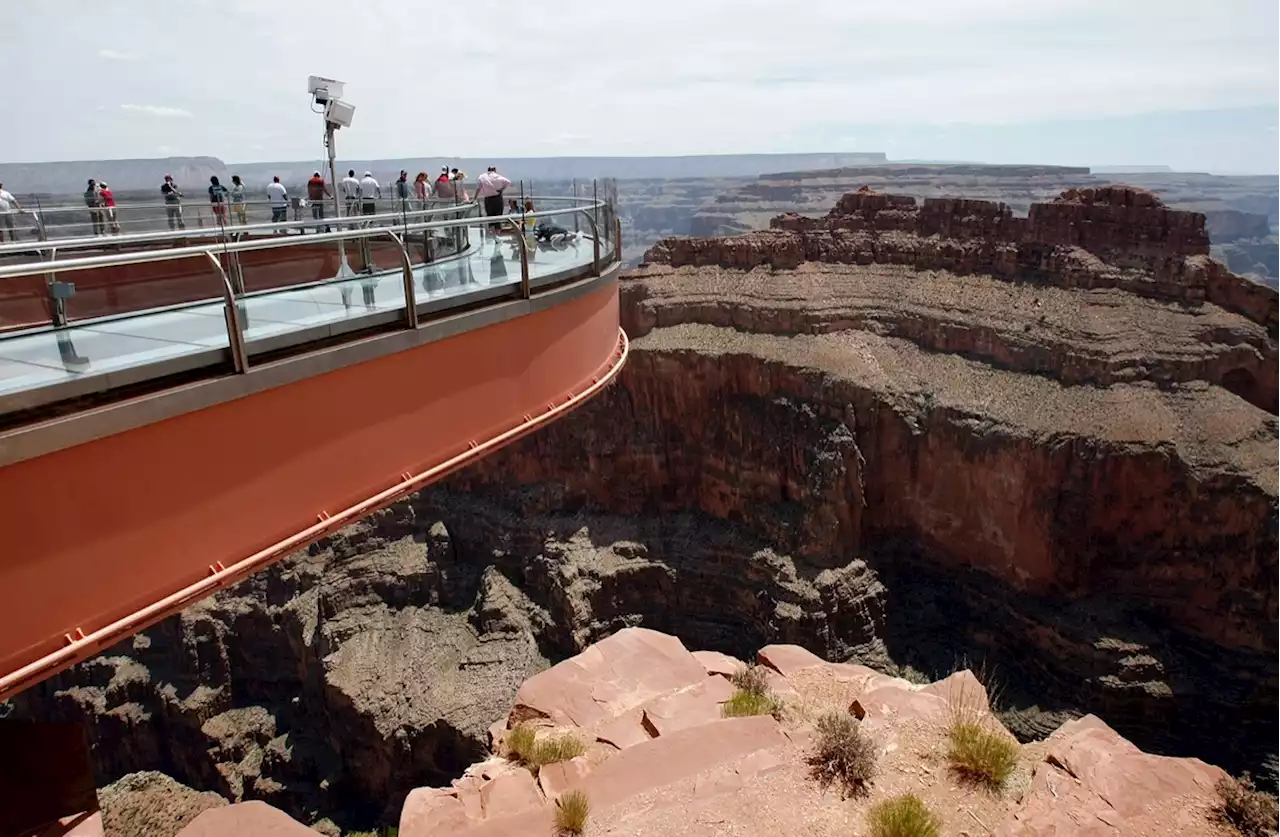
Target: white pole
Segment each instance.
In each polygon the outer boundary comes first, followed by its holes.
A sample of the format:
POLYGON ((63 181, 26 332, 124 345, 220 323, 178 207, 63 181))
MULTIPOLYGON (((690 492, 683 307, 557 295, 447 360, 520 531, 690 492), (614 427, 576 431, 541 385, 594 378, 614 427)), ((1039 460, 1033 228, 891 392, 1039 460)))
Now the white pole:
MULTIPOLYGON (((326 142, 330 175, 330 185, 333 199, 335 218, 340 221, 342 217, 339 193, 339 182, 336 176, 335 124, 326 120, 326 142)), ((344 279, 352 277, 356 274, 348 263, 344 239, 339 239, 338 244, 340 252, 340 264, 336 279, 344 279)), ((340 224, 338 230, 344 229, 340 224)))

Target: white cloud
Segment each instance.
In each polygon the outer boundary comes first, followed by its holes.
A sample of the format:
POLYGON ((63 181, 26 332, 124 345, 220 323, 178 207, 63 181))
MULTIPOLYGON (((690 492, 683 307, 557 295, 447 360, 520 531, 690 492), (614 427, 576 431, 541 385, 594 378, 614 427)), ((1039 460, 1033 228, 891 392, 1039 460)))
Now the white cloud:
POLYGON ((338 153, 352 157, 529 155, 688 154, 724 152, 829 150, 834 138, 857 136, 868 143, 890 131, 907 143, 907 130, 948 131, 940 146, 956 140, 949 123, 986 125, 1120 117, 1157 112, 1274 106, 1280 97, 1276 0, 1122 0, 908 0, 812 0, 783 9, 773 0, 647 0, 642 4, 563 0, 550 15, 539 3, 475 0, 422 27, 403 24, 403 0, 312 0, 301 17, 293 4, 242 0, 195 2, 38 0, 6 18, 6 57, 11 65, 42 67, 6 89, 6 153, 25 160, 135 155, 155 146, 153 117, 168 116, 166 144, 231 160, 320 158, 320 126, 302 86, 309 72, 342 79, 356 111, 352 127, 341 130, 338 153), (62 30, 69 18, 93 33, 113 62, 72 50, 49 63, 42 32, 62 30), (334 21, 390 21, 369 31, 377 49, 332 50, 334 21), (105 92, 115 101, 166 103, 128 107, 117 119, 84 123, 105 92), (217 33, 216 61, 189 48, 202 32, 217 33))
POLYGON ((147 114, 152 116, 178 118, 193 118, 193 113, 185 109, 163 106, 145 104, 141 105, 137 104, 121 104, 121 110, 147 114))
POLYGON ((98 57, 106 60, 130 62, 139 60, 139 56, 134 53, 120 51, 112 49, 101 49, 96 52, 98 57))

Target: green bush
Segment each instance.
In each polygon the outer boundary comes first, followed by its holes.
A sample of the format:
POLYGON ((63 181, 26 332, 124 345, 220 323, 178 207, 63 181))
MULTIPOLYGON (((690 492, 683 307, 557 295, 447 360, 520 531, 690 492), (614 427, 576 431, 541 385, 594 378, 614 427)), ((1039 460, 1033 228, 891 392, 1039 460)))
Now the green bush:
POLYGON ((816 749, 807 759, 811 776, 826 787, 839 781, 845 796, 857 794, 864 791, 875 773, 877 755, 875 745, 861 733, 858 721, 847 712, 828 712, 819 717, 816 723, 817 738, 816 749))
POLYGON ((777 715, 781 710, 781 704, 770 694, 760 694, 739 689, 734 692, 729 700, 722 704, 722 716, 726 718, 762 715, 777 715))
POLYGON ((556 828, 559 835, 577 837, 585 832, 590 810, 589 799, 583 791, 570 791, 561 796, 556 802, 555 816, 556 828))
POLYGON ((1245 772, 1239 780, 1228 778, 1221 779, 1216 787, 1220 800, 1214 810, 1220 819, 1245 837, 1268 837, 1275 834, 1280 813, 1276 797, 1255 789, 1249 774, 1245 772))
POLYGON ((948 757, 953 768, 971 780, 995 789, 1001 788, 1016 769, 1020 754, 1020 746, 1003 731, 975 721, 960 721, 952 724, 948 730, 949 744, 948 757))
POLYGON ((868 811, 867 820, 870 830, 870 837, 941 837, 941 822, 927 807, 920 798, 912 794, 887 799, 875 805, 868 811))

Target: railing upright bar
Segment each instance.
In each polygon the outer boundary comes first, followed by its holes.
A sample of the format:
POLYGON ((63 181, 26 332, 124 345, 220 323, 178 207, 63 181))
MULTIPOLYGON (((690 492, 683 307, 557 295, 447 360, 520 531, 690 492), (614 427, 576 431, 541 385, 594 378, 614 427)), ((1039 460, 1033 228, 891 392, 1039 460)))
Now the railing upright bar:
POLYGON ((524 234, 523 224, 510 216, 504 216, 505 220, 512 224, 517 242, 520 249, 521 269, 521 297, 528 300, 531 296, 530 271, 527 244, 524 234))
POLYGON ((224 318, 227 330, 232 361, 236 373, 243 374, 248 371, 249 365, 244 339, 238 302, 230 280, 220 261, 213 252, 205 251, 205 255, 215 268, 223 283, 224 309, 224 318))
POLYGON ((388 229, 387 233, 398 246, 402 258, 404 295, 406 306, 406 317, 409 329, 416 329, 420 326, 416 304, 416 294, 414 282, 412 263, 406 246, 402 238, 393 230, 388 229))

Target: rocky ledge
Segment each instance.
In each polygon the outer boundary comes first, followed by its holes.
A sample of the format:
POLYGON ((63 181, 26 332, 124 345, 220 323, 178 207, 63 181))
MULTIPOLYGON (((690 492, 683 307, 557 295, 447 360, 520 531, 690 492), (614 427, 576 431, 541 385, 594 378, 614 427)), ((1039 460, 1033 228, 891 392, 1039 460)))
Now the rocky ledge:
MULTIPOLYGON (((398 822, 398 837, 511 837, 558 833, 556 809, 575 794, 585 795, 589 812, 582 833, 614 836, 828 834, 867 834, 867 813, 889 798, 913 794, 935 815, 944 833, 1020 837, 1097 834, 1119 837, 1160 834, 1226 836, 1213 811, 1221 803, 1215 787, 1227 774, 1199 760, 1148 756, 1093 715, 1066 723, 1040 743, 1018 746, 990 713, 986 688, 966 669, 931 684, 914 684, 856 664, 831 664, 796 645, 771 645, 755 655, 774 701, 772 713, 724 718, 736 688, 730 680, 746 666, 718 652, 689 652, 677 637, 635 628, 620 631, 522 684, 508 714, 492 726, 493 754, 446 787, 415 789, 407 798, 398 822), (846 794, 814 774, 812 756, 822 744, 816 721, 826 716, 853 718, 867 756, 858 764, 865 783, 846 794), (991 788, 956 770, 947 740, 958 718, 1009 744, 1008 776, 991 788), (574 739, 576 756, 525 767, 513 751, 517 728, 539 741, 574 739)), ((234 824, 242 837, 283 833, 287 818, 257 802, 201 813, 180 837, 220 833, 212 826, 234 824)))

